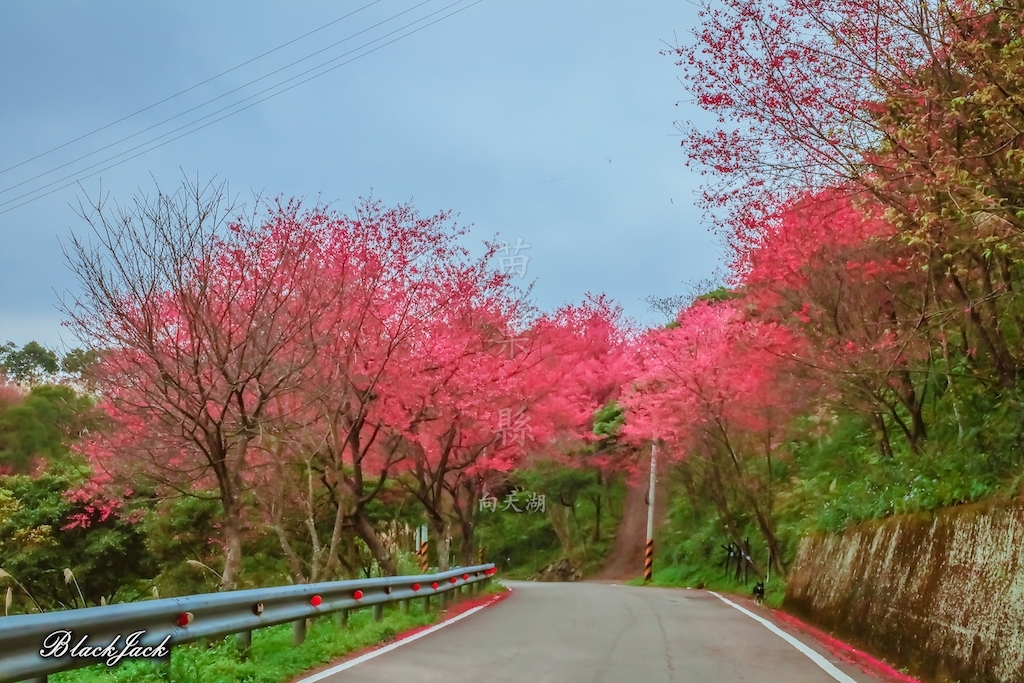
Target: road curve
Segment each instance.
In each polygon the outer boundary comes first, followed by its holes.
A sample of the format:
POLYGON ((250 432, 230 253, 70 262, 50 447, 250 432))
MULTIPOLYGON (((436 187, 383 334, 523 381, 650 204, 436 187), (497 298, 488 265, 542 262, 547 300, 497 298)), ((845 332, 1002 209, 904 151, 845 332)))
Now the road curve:
POLYGON ((596 583, 551 583, 507 582, 514 592, 508 599, 408 644, 325 679, 320 683, 484 683, 733 683, 747 681, 761 683, 834 683, 838 680, 860 683, 881 683, 876 679, 837 661, 827 651, 801 635, 791 634, 841 670, 838 679, 762 624, 706 591, 646 588, 596 583))

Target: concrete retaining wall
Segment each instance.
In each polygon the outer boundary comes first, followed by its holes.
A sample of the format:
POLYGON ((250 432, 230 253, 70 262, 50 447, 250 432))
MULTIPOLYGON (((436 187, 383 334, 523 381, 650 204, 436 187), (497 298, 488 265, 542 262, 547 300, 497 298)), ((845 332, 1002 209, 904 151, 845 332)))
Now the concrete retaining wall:
POLYGON ((949 508, 927 515, 904 515, 851 528, 841 535, 817 535, 804 538, 790 575, 784 607, 804 619, 866 649, 874 651, 923 678, 943 682, 1024 683, 1024 506, 1017 504, 985 504, 949 508))

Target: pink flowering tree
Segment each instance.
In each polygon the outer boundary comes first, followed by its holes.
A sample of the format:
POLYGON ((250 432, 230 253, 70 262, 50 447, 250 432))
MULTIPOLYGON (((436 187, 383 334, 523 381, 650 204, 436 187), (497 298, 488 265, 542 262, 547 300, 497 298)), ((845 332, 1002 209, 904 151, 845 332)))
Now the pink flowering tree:
POLYGON ((637 342, 638 371, 622 401, 626 409, 625 435, 638 443, 658 438, 670 460, 685 461, 693 466, 686 471, 699 473, 701 493, 713 501, 732 541, 742 542, 737 512, 741 508, 752 516, 767 543, 777 571, 782 571, 782 555, 772 511, 773 490, 776 484, 779 459, 787 457, 783 446, 791 423, 806 405, 809 388, 791 358, 800 351, 801 340, 778 324, 747 319, 739 301, 697 302, 680 313, 676 326, 651 330, 637 342))
POLYGON ((82 214, 93 229, 92 239, 74 237, 67 253, 83 294, 65 305, 65 312, 77 336, 104 351, 92 374, 112 428, 91 435, 78 449, 91 461, 94 470, 119 483, 151 485, 164 492, 215 496, 222 506, 221 532, 225 553, 221 587, 228 590, 237 584, 247 514, 245 497, 252 458, 274 398, 294 390, 316 354, 311 324, 332 308, 332 293, 312 287, 320 282, 321 213, 302 213, 296 205, 273 205, 250 220, 239 220, 225 203, 225 188, 185 184, 179 194, 137 199, 133 207, 110 207, 99 202, 82 214))

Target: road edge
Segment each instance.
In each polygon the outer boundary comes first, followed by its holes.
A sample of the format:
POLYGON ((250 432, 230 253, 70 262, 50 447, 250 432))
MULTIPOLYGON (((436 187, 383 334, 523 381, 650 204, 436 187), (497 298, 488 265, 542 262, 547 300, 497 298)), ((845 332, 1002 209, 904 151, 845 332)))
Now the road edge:
POLYGON ((513 591, 505 585, 503 591, 478 598, 461 601, 444 611, 441 619, 433 623, 413 628, 399 634, 393 639, 353 651, 313 669, 308 670, 290 679, 288 683, 316 683, 371 659, 375 658, 452 624, 488 607, 492 606, 510 597, 513 591))
MULTIPOLYGON (((796 631, 817 643, 837 659, 867 674, 881 679, 887 683, 924 683, 920 680, 898 670, 883 660, 804 622, 779 608, 766 607, 753 601, 748 597, 728 592, 720 593, 750 611, 760 614, 774 623, 779 629, 786 628, 796 631)), ((713 594, 717 592, 708 590, 713 594)))

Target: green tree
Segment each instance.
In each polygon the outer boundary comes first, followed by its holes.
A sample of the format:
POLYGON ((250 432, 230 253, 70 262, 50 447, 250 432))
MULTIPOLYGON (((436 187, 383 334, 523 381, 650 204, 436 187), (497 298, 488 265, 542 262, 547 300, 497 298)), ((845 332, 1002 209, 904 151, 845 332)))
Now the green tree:
POLYGON ((60 366, 57 354, 34 341, 30 341, 19 350, 13 342, 8 342, 0 347, 0 367, 7 376, 15 381, 34 384, 40 382, 47 376, 57 372, 60 366))
MULTIPOLYGON (((83 482, 83 473, 72 467, 65 467, 36 478, 21 475, 0 477, 0 566, 23 585, 25 592, 44 609, 58 609, 90 605, 104 601, 136 599, 144 593, 156 571, 153 556, 148 552, 142 533, 123 516, 114 515, 83 528, 65 529, 70 517, 84 509, 81 504, 71 502, 67 493, 83 482), (64 571, 71 570, 73 579, 64 571)), ((27 608, 32 603, 24 594, 18 605, 27 608)))
POLYGON ((92 425, 91 411, 92 401, 88 397, 77 394, 73 389, 63 386, 42 385, 35 387, 20 401, 0 406, 0 469, 23 473, 31 467, 34 457, 48 461, 66 459, 68 455, 67 444, 92 425))

